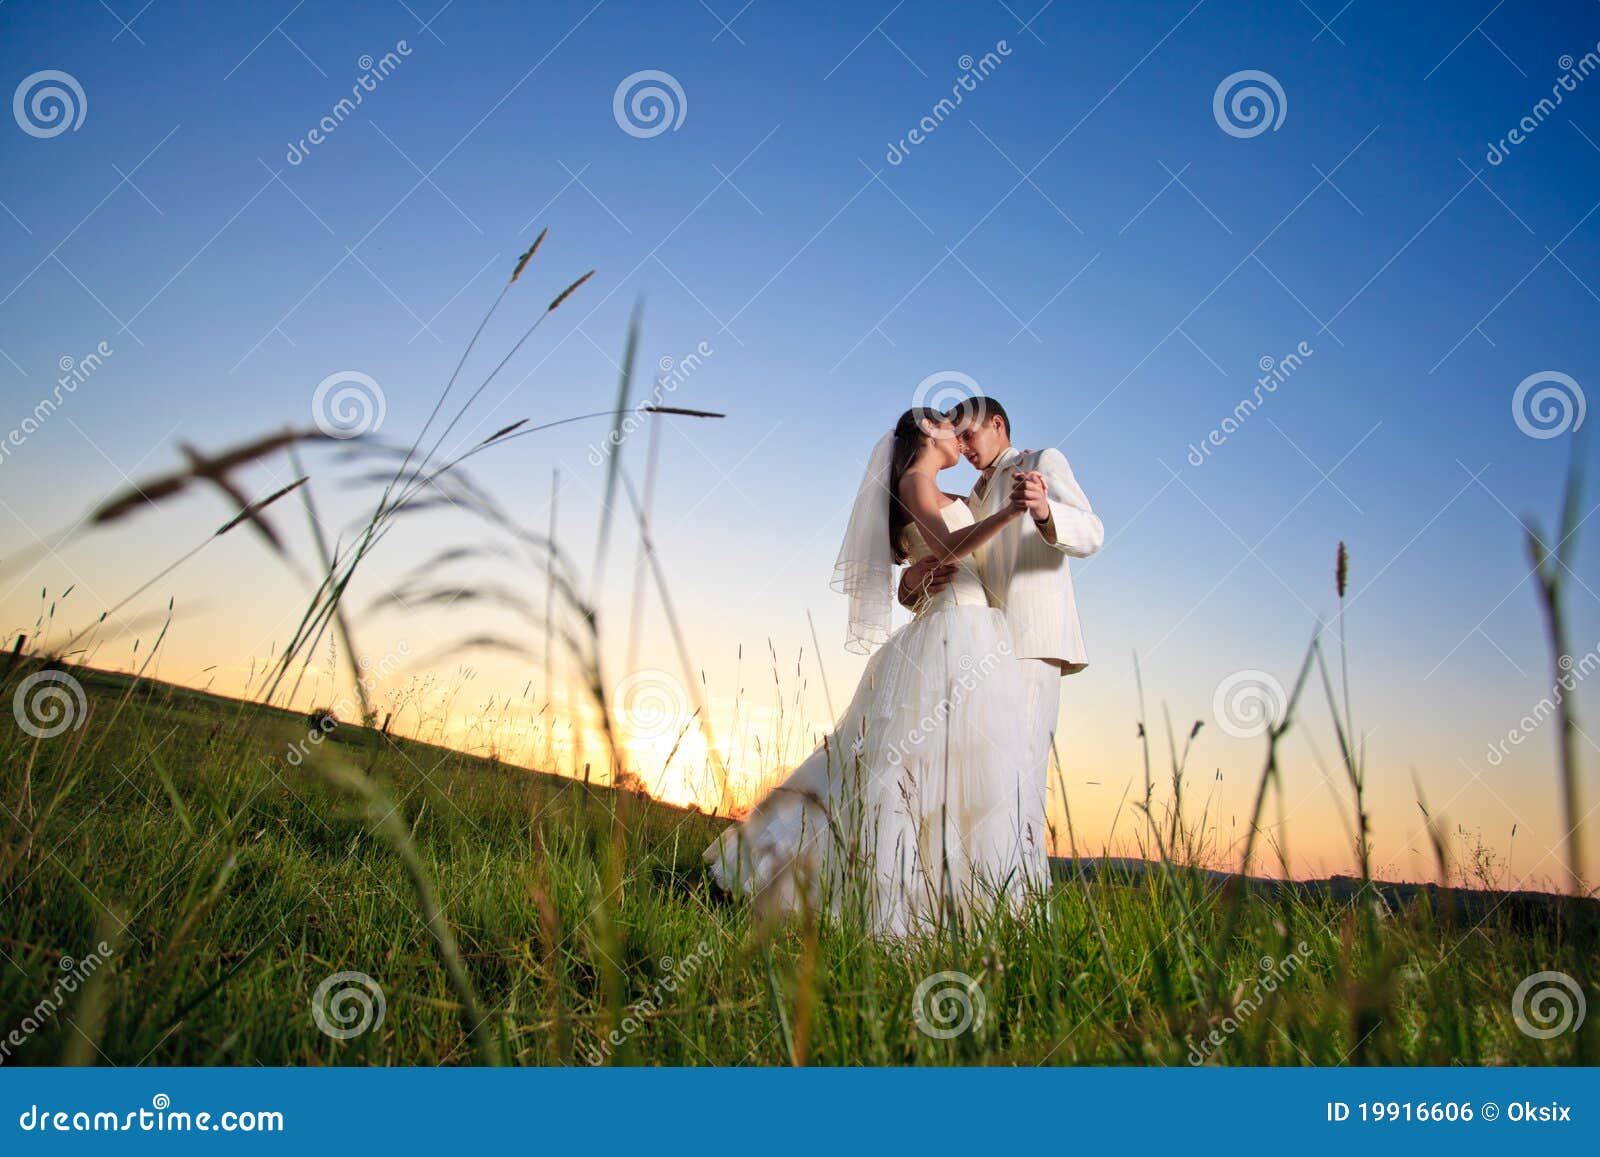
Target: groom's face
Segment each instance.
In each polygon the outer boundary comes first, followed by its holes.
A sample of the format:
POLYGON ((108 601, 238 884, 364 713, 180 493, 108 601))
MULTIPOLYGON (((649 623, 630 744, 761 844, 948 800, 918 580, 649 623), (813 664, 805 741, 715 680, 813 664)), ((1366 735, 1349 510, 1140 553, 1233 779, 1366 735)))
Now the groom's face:
POLYGON ((968 462, 980 471, 986 469, 1010 442, 1004 431, 1004 423, 998 415, 992 415, 985 419, 965 419, 957 427, 959 444, 962 454, 968 462))

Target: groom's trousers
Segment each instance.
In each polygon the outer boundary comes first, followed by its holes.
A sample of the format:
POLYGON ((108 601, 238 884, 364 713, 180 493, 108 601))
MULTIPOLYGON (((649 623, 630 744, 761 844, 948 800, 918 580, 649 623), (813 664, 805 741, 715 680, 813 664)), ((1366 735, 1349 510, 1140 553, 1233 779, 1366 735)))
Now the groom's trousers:
POLYGON ((1021 664, 1026 698, 1024 714, 1025 725, 1032 740, 1033 779, 1041 791, 1047 791, 1052 737, 1057 724, 1062 676, 1060 668, 1044 660, 1026 658, 1017 660, 1021 664))
POLYGON ((1018 660, 1024 700, 1020 705, 1021 723, 1028 738, 1026 774, 1020 778, 1021 795, 996 818, 1005 828, 1005 841, 1016 841, 1020 850, 1020 862, 1033 887, 1048 886, 1049 826, 1047 816, 1048 782, 1051 746, 1058 713, 1062 676, 1060 668, 1044 660, 1024 658, 1018 660))

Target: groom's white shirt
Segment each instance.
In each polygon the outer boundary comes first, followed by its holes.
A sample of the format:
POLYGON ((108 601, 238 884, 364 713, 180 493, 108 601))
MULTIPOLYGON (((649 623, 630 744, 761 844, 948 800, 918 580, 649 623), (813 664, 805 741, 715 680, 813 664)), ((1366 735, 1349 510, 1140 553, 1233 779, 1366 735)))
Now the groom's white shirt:
POLYGON ((1088 664, 1067 557, 1091 557, 1104 543, 1103 523, 1093 512, 1064 455, 1054 448, 1024 452, 1010 446, 998 456, 983 495, 973 500, 975 517, 981 518, 997 510, 1009 497, 1015 472, 1037 472, 1045 476, 1055 541, 1050 543, 1030 515, 1012 521, 976 553, 976 564, 992 605, 1004 611, 1018 658, 1038 658, 1058 667, 1064 675, 1082 670, 1088 664))

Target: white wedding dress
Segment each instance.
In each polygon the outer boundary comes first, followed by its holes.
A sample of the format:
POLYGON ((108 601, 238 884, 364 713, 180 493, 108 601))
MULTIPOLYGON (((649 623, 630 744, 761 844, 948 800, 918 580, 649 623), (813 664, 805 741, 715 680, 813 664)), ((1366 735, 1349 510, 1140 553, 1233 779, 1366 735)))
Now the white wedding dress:
MULTIPOLYGON (((1004 614, 988 605, 975 562, 963 558, 953 581, 871 655, 857 690, 832 734, 739 824, 729 828, 704 854, 716 881, 731 892, 751 896, 765 915, 809 909, 858 917, 876 935, 903 936, 931 930, 951 919, 982 915, 1001 903, 1014 909, 1048 881, 1045 785, 1022 720, 1024 693, 1004 614)), ((952 531, 975 521, 966 502, 954 501, 941 512, 952 531)), ((908 531, 913 556, 929 553, 914 525, 908 531)))

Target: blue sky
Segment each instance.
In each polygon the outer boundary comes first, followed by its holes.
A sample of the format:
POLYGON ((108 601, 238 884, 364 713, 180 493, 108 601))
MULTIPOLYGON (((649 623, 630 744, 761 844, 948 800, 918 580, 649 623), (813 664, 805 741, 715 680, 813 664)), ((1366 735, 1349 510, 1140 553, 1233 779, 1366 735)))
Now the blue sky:
MULTIPOLYGON (((1371 736, 1380 848, 1420 875, 1413 773, 1435 805, 1500 848, 1519 822, 1514 869, 1555 876, 1554 728, 1543 729, 1498 767, 1483 754, 1550 689, 1518 516, 1553 519, 1573 437, 1532 438, 1513 419, 1512 394, 1529 375, 1559 371, 1593 392, 1600 311, 1600 79, 1584 78, 1495 165, 1486 156, 1600 41, 1600 5, 1241 3, 970 4, 476 3, 47 4, 13 0, 0 9, 7 86, 48 68, 71 74, 87 101, 82 125, 54 137, 0 131, 0 372, 11 430, 51 391, 59 362, 107 343, 115 353, 3 462, 0 547, 10 559, 114 488, 176 462, 179 440, 214 448, 308 416, 312 391, 328 374, 358 369, 382 386, 387 436, 414 433, 518 252, 546 225, 551 237, 483 340, 474 384, 555 291, 592 266, 599 272, 488 388, 463 443, 521 417, 552 418, 609 406, 630 309, 644 298, 644 362, 712 349, 673 401, 728 412, 727 421, 666 428, 655 527, 692 649, 715 697, 735 698, 735 651, 807 655, 803 699, 812 724, 827 720, 805 615, 813 613, 836 700, 860 668, 842 649, 842 607, 825 583, 866 451, 931 374, 959 371, 1008 404, 1023 445, 1060 444, 1109 531, 1105 552, 1076 570, 1092 666, 1063 693, 1063 762, 1102 838, 1137 764, 1132 656, 1139 654, 1150 704, 1210 722, 1213 689, 1232 672, 1258 668, 1290 682, 1317 615, 1333 615, 1333 548, 1350 544, 1355 711, 1371 736), (670 73, 683 92, 681 125, 649 137, 625 132, 612 111, 618 84, 642 69, 670 73), (1281 124, 1252 136, 1224 131, 1212 99, 1226 76, 1267 72, 1283 92, 1281 124), (1304 344, 1313 352, 1197 467, 1187 453, 1254 391, 1262 358, 1279 359, 1304 344), (285 155, 401 40, 400 63, 298 164, 285 155), (899 164, 885 157, 987 52, 1000 61, 899 164)), ((180 605, 163 672, 195 682, 210 665, 240 672, 282 638, 298 589, 253 542, 211 547, 133 610, 180 605)), ((7 627, 31 627, 40 591, 81 583, 60 614, 80 626, 206 535, 227 512, 196 496, 3 576, 7 627)), ((561 469, 563 540, 587 560, 602 475, 588 460, 599 426, 514 442, 477 475, 532 526, 546 523, 552 470, 561 469)), ((1325 866, 1348 868, 1324 775, 1334 745, 1319 713, 1290 783, 1291 843, 1325 866)), ((1247 807, 1260 749, 1211 726, 1196 753, 1227 817, 1247 807)), ((1589 579, 1571 595, 1575 652, 1596 647, 1600 618, 1589 579)), ((421 534, 393 541, 370 593, 430 545, 421 534)), ((676 657, 653 613, 642 662, 676 671, 676 657)), ((526 670, 486 659, 475 686, 521 686, 526 670)), ((606 594, 625 601, 633 581, 629 542, 606 594)), ((1585 533, 1574 571, 1593 576, 1594 535, 1585 533)), ((643 472, 641 439, 623 447, 629 469, 643 472)), ((1582 742, 1593 803, 1597 747, 1582 742)))

